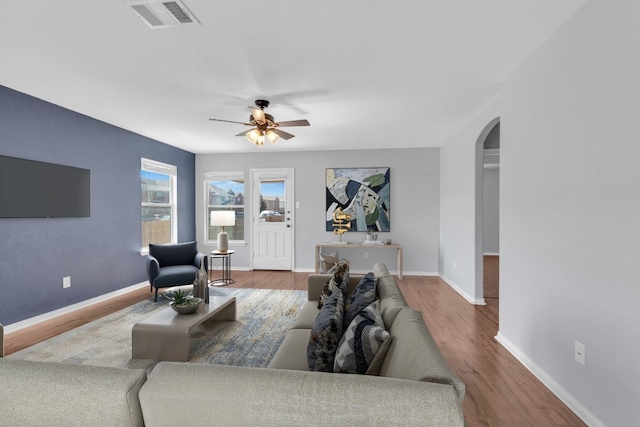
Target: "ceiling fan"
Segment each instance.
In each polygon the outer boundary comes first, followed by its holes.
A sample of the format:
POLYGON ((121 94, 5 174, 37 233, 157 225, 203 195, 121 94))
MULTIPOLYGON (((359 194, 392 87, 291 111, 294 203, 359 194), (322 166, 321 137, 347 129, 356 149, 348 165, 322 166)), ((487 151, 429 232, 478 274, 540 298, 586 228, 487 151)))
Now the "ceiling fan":
POLYGON ((269 106, 270 101, 259 99, 255 101, 256 108, 249 106, 251 113, 248 123, 219 119, 210 118, 209 120, 223 122, 242 124, 248 126, 254 126, 255 128, 238 134, 235 136, 245 136, 253 143, 258 146, 264 146, 265 138, 274 145, 280 137, 286 140, 293 138, 294 135, 283 131, 277 128, 281 127, 310 126, 309 121, 305 119, 289 121, 276 122, 273 116, 264 112, 264 109, 269 106))

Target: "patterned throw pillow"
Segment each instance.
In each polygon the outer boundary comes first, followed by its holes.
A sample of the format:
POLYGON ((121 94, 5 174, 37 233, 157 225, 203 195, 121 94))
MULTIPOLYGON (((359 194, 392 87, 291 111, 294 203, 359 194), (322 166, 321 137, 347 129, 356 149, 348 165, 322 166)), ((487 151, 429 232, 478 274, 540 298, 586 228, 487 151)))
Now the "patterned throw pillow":
POLYGON ((325 302, 332 294, 336 290, 340 288, 344 294, 348 288, 349 278, 349 263, 343 260, 335 265, 330 271, 333 275, 326 283, 320 296, 318 303, 318 309, 321 309, 325 302))
POLYGON ((344 328, 348 327, 357 314, 376 300, 376 289, 377 279, 372 272, 364 275, 357 286, 345 301, 344 328))
POLYGON ((379 307, 380 302, 377 300, 357 314, 344 333, 335 356, 334 372, 342 372, 356 374, 371 374, 375 375, 379 374, 380 367, 390 343, 389 333, 385 330, 379 307), (373 359, 378 360, 375 364, 373 359))
POLYGON ((311 371, 333 372, 335 355, 341 338, 343 333, 343 309, 344 299, 343 292, 334 292, 327 300, 321 310, 312 328, 307 349, 308 366, 311 371))
POLYGON ((376 353, 367 370, 364 375, 370 375, 379 376, 385 357, 389 349, 393 339, 390 335, 389 338, 385 340, 376 353))

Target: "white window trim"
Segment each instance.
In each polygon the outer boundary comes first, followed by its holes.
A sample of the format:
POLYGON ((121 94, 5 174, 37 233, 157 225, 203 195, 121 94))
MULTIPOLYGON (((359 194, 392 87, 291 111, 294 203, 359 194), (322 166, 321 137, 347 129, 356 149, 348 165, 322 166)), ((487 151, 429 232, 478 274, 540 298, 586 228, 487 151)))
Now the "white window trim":
MULTIPOLYGON (((208 181, 233 180, 240 178, 244 181, 244 207, 245 217, 246 219, 247 203, 247 185, 244 171, 208 171, 203 173, 204 190, 203 188, 204 208, 204 232, 205 240, 202 245, 213 247, 217 247, 217 235, 212 240, 208 233, 209 226, 208 221, 209 198, 208 189, 208 181)), ((246 246, 246 225, 245 228, 245 239, 241 240, 229 240, 229 247, 241 247, 246 246)))
MULTIPOLYGON (((169 205, 171 208, 171 243, 177 243, 177 208, 178 204, 177 183, 177 166, 145 158, 141 158, 141 170, 163 174, 170 176, 171 194, 171 199, 169 205)), ((148 255, 149 251, 149 247, 141 247, 140 254, 144 256, 148 255)), ((145 203, 141 202, 141 207, 146 206, 166 206, 164 205, 145 203)))

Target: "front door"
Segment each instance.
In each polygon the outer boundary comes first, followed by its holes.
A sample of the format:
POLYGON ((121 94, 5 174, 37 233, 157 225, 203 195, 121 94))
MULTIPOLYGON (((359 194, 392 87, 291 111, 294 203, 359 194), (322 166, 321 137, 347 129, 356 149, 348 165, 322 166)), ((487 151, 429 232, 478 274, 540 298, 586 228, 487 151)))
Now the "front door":
POLYGON ((251 169, 253 197, 252 204, 252 235, 253 269, 260 270, 293 270, 294 237, 293 226, 293 169, 251 169))

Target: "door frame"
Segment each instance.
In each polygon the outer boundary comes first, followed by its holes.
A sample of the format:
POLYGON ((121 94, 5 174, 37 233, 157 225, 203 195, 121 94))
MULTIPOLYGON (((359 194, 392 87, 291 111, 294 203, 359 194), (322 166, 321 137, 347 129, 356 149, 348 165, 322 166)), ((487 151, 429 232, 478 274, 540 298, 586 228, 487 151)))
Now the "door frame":
POLYGON ((475 281, 474 286, 473 305, 487 305, 484 296, 484 249, 483 226, 484 172, 484 144, 491 130, 501 121, 501 117, 496 117, 487 124, 482 131, 476 141, 475 148, 475 221, 474 232, 475 236, 474 259, 475 268, 474 275, 475 281))
POLYGON ((295 172, 294 168, 250 168, 251 192, 251 213, 250 218, 251 222, 250 241, 250 262, 251 270, 254 270, 254 264, 256 247, 258 240, 256 234, 258 215, 256 208, 260 203, 260 190, 256 184, 257 177, 268 174, 269 178, 277 179, 290 177, 290 182, 287 180, 286 193, 286 206, 291 218, 290 223, 291 223, 290 242, 291 251, 290 260, 290 271, 294 272, 295 262, 295 211, 294 207, 295 189, 295 172))

